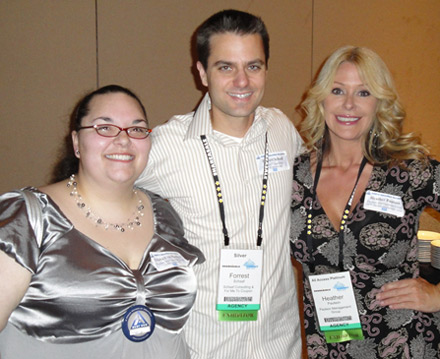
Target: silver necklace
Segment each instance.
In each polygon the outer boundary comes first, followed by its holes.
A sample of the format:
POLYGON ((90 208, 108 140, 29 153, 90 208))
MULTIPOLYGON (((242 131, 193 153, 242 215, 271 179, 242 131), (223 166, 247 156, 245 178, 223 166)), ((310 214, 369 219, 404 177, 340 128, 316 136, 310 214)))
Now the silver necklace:
POLYGON ((95 214, 92 210, 83 200, 77 189, 77 182, 74 174, 72 174, 67 184, 67 188, 71 189, 70 196, 74 197, 75 200, 78 207, 85 212, 85 217, 94 222, 96 226, 103 226, 104 230, 113 229, 119 231, 123 233, 128 229, 132 230, 137 227, 140 227, 141 225, 140 217, 144 216, 144 206, 142 201, 139 196, 138 192, 133 188, 133 192, 136 196, 138 200, 138 203, 132 219, 129 218, 126 223, 110 223, 103 220, 99 215, 95 214))

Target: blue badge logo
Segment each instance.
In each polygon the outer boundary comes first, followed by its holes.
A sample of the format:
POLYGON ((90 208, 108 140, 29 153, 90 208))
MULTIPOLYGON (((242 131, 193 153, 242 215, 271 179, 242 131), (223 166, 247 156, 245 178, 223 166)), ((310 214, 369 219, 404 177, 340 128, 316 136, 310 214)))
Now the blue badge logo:
POLYGON ((336 282, 338 283, 335 283, 334 287, 332 287, 338 291, 340 291, 348 289, 349 287, 344 285, 344 284, 340 282, 336 282))
POLYGON ((136 305, 129 308, 124 316, 122 324, 122 329, 124 334, 128 339, 132 341, 137 342, 143 341, 149 338, 152 334, 154 330, 155 326, 155 319, 154 315, 150 309, 145 306, 141 305, 136 305))
POLYGON ((253 269, 259 267, 250 259, 249 259, 244 263, 244 267, 246 267, 248 269, 253 269))

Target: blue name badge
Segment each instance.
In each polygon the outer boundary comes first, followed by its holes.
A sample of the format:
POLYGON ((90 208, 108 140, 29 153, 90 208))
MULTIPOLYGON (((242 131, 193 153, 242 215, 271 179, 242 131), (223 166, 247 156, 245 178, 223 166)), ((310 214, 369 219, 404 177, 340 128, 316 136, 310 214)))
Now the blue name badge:
POLYGON ((154 330, 155 326, 155 318, 153 313, 146 306, 140 305, 136 305, 129 308, 124 316, 122 324, 122 329, 125 336, 130 340, 134 342, 139 342, 144 341, 149 338, 152 334, 154 330))

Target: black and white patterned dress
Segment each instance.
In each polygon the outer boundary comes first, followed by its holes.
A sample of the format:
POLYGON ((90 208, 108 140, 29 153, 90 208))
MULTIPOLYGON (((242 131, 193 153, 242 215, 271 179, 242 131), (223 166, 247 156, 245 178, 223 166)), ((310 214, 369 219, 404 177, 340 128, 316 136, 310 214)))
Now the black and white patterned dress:
MULTIPOLYGON (((310 158, 307 154, 297 158, 294 167, 294 175, 291 211, 291 247, 294 257, 302 264, 304 289, 304 322, 309 358, 353 358, 357 359, 392 358, 440 358, 440 312, 432 314, 411 310, 393 310, 379 305, 375 298, 382 285, 389 282, 419 276, 417 234, 419 217, 424 208, 428 206, 440 212, 440 163, 432 159, 424 168, 419 161, 411 161, 407 163, 407 168, 374 166, 366 190, 396 195, 402 198, 405 214, 401 217, 364 209, 365 191, 347 221, 343 254, 344 269, 350 272, 365 339, 331 344, 327 344, 319 327, 308 280, 310 259, 306 236, 306 213, 313 198, 313 180, 310 167, 310 158)), ((313 255, 315 263, 315 274, 338 272, 339 248, 338 232, 335 230, 317 198, 314 204, 314 214, 312 221, 313 255)))

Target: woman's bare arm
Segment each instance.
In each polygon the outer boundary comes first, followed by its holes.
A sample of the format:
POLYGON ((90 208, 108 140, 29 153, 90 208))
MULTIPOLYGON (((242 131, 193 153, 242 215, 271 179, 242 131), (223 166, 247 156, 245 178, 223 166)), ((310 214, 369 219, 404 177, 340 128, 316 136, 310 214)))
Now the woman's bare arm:
POLYGON ((26 269, 17 263, 2 251, 0 251, 0 332, 4 329, 10 315, 20 302, 27 290, 28 289, 32 274, 26 269))

